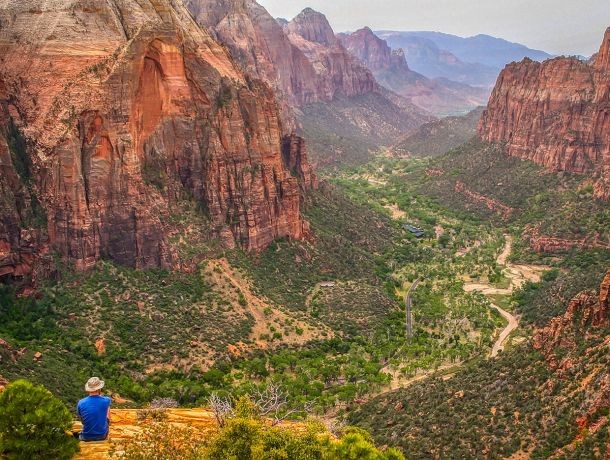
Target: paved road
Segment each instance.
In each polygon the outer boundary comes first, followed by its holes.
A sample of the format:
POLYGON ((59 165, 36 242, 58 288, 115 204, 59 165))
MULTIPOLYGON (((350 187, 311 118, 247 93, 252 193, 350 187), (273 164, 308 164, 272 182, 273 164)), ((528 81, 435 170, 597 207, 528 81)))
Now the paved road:
POLYGON ((407 293, 405 297, 405 309, 407 329, 407 340, 409 340, 412 336, 412 295, 416 288, 422 281, 422 279, 417 279, 411 286, 407 293))

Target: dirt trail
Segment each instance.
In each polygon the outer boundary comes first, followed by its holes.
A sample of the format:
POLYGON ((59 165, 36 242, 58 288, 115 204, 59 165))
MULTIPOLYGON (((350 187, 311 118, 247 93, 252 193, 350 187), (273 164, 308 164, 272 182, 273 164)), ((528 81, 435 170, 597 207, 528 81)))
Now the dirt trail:
MULTIPOLYGON (((332 337, 332 332, 326 328, 319 325, 312 325, 282 310, 265 298, 255 294, 252 290, 250 282, 242 277, 240 273, 233 269, 226 259, 218 259, 209 262, 210 274, 214 280, 216 286, 224 286, 226 281, 233 287, 238 289, 245 301, 244 306, 240 303, 238 298, 233 299, 233 308, 237 311, 242 310, 248 312, 254 320, 250 337, 256 343, 259 348, 265 348, 270 345, 260 336, 272 336, 275 330, 282 330, 282 326, 289 323, 301 329, 302 334, 283 335, 283 343, 302 345, 312 340, 323 338, 323 332, 332 337), (215 271, 214 267, 219 268, 219 272, 215 271)), ((225 289, 225 295, 229 295, 232 289, 225 289)))
MULTIPOLYGON (((490 284, 486 283, 472 283, 468 282, 463 286, 466 292, 478 291, 486 295, 492 295, 496 294, 505 295, 510 295, 515 290, 521 287, 525 282, 530 281, 536 282, 540 281, 541 273, 548 267, 529 265, 521 265, 513 264, 507 261, 512 249, 513 240, 511 236, 505 235, 506 242, 502 251, 498 256, 496 261, 498 265, 506 266, 503 272, 506 277, 510 280, 510 284, 508 288, 497 288, 490 284)), ((492 307, 498 311, 508 322, 508 324, 495 342, 490 355, 492 358, 497 356, 499 351, 503 350, 505 346, 510 333, 518 327, 519 323, 518 318, 497 305, 492 303, 492 307)))

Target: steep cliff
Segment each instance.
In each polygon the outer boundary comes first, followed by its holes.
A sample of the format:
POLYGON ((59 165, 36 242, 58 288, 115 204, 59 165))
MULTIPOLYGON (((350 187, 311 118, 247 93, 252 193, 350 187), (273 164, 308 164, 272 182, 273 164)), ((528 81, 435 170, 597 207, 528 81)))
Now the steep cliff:
MULTIPOLYGON (((182 2, 173 0, 109 1, 77 0, 66 4, 36 0, 6 0, 0 10, 0 54, 2 74, 2 131, 0 143, 2 206, 7 209, 0 222, 0 270, 17 275, 24 260, 30 227, 21 209, 39 206, 45 211, 49 246, 78 268, 88 268, 101 256, 135 267, 170 267, 175 260, 169 240, 168 218, 177 203, 187 195, 200 204, 228 245, 235 242, 251 250, 263 250, 276 236, 303 237, 306 226, 300 214, 299 182, 284 163, 282 125, 273 93, 265 84, 251 79, 238 69, 224 48, 196 23, 182 2)), ((300 172, 309 170, 304 159, 300 172)))
POLYGON ((370 150, 387 144, 433 118, 406 99, 380 86, 366 66, 348 52, 337 38, 324 15, 308 8, 291 21, 276 20, 254 0, 219 0, 212 2, 201 0, 188 0, 187 5, 199 23, 210 30, 229 50, 238 63, 250 73, 269 83, 281 99, 285 133, 298 132, 304 134, 313 157, 321 164, 335 161, 340 157, 342 162, 368 157, 370 150), (370 137, 372 120, 375 120, 377 138, 363 146, 362 140, 370 137), (350 152, 360 147, 360 151, 352 156, 350 152))
POLYGON ((188 0, 186 4, 199 24, 210 30, 230 50, 232 55, 248 73, 269 83, 285 103, 286 118, 290 120, 289 106, 301 105, 319 100, 316 72, 312 64, 299 49, 291 44, 281 25, 261 6, 255 0, 224 0, 212 2, 201 0, 188 0))
POLYGON ((574 58, 558 58, 539 63, 528 59, 508 65, 501 73, 486 110, 481 118, 478 130, 480 137, 487 141, 505 143, 507 154, 534 161, 550 169, 593 174, 597 179, 595 190, 597 198, 610 199, 610 66, 608 57, 610 53, 610 27, 606 33, 598 55, 591 64, 574 58))
POLYGON ((303 52, 312 63, 318 76, 318 88, 323 100, 329 101, 334 99, 336 95, 355 96, 372 92, 378 89, 374 76, 361 62, 351 56, 336 37, 328 21, 324 15, 308 7, 285 26, 285 30, 291 43, 303 52))
POLYGON ((545 327, 537 331, 534 341, 534 346, 537 350, 541 350, 553 367, 562 366, 556 355, 560 348, 574 348, 576 339, 581 336, 583 331, 592 328, 602 328, 610 326, 610 268, 606 274, 600 286, 599 293, 584 292, 579 294, 571 300, 565 314, 552 319, 545 327))
POLYGON ((423 109, 435 113, 441 113, 462 112, 487 103, 488 91, 483 88, 475 88, 464 84, 441 79, 437 80, 430 79, 410 69, 402 49, 392 50, 385 41, 375 35, 370 28, 366 27, 351 34, 340 34, 339 37, 348 51, 364 63, 373 73, 379 83, 389 89, 407 98, 413 103, 423 109))

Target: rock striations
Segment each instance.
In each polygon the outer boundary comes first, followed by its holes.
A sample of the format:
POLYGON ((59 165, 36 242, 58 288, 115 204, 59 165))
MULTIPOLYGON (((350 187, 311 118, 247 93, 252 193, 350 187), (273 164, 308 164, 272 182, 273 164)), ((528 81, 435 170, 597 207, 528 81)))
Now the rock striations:
POLYGON ((349 97, 356 96, 372 92, 379 88, 371 72, 359 61, 351 56, 336 37, 328 21, 324 15, 308 7, 285 26, 285 30, 291 43, 304 53, 313 65, 318 77, 318 87, 320 100, 333 100, 337 94, 349 97))
POLYGON ((176 260, 168 240, 167 218, 182 197, 188 196, 200 203, 228 245, 236 242, 249 250, 262 250, 276 237, 302 238, 308 229, 300 214, 299 175, 305 187, 314 182, 303 144, 293 139, 285 142, 277 104, 270 87, 239 70, 223 46, 195 22, 181 0, 69 1, 5 0, 0 11, 0 208, 0 275, 25 275, 31 268, 31 259, 50 247, 81 270, 90 267, 102 256, 135 267, 171 267, 176 260))
POLYGON ((540 63, 528 59, 510 64, 502 71, 485 112, 480 121, 478 132, 482 139, 491 142, 506 143, 507 154, 534 161, 550 169, 582 173, 593 173, 597 178, 595 193, 598 198, 610 199, 610 27, 606 32, 601 48, 595 59, 588 63, 574 58, 561 57, 540 63))
POLYGON ((325 16, 308 7, 290 21, 274 19, 256 0, 187 0, 186 4, 198 23, 211 32, 230 52, 243 69, 268 83, 274 89, 282 104, 282 116, 285 135, 295 131, 306 134, 309 148, 316 160, 323 164, 339 157, 344 161, 352 161, 357 155, 352 147, 356 145, 362 146, 363 156, 368 155, 368 151, 390 143, 434 117, 404 98, 379 85, 372 73, 361 61, 350 54, 336 36, 325 16), (363 139, 368 139, 370 145, 363 146, 363 139))
POLYGON ((266 81, 294 107, 312 103, 331 101, 338 92, 346 96, 360 95, 376 89, 376 82, 370 72, 347 53, 338 40, 324 15, 308 8, 291 21, 282 25, 254 0, 222 0, 211 2, 204 0, 188 0, 187 5, 199 23, 214 32, 219 40, 228 47, 235 59, 249 72, 266 81))
POLYGON ((349 52, 363 62, 373 73, 379 83, 389 89, 406 98, 422 109, 437 113, 463 112, 485 104, 489 93, 485 88, 477 88, 444 79, 430 79, 410 69, 402 49, 392 50, 385 41, 375 35, 370 28, 366 27, 351 34, 340 34, 339 37, 349 52))

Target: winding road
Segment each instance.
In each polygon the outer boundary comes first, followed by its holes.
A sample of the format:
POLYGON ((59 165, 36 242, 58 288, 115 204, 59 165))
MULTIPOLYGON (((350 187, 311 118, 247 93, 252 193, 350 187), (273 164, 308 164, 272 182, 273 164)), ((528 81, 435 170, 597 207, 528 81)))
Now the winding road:
MULTIPOLYGON (((513 264, 507 261, 512 249, 513 240, 511 236, 505 235, 506 244, 496 260, 497 264, 505 267, 503 273, 510 280, 509 288, 498 288, 488 283, 474 282, 466 282, 463 289, 467 292, 480 292, 486 295, 502 294, 508 295, 528 281, 538 282, 543 271, 548 268, 544 266, 524 265, 513 264)), ((446 364, 441 366, 435 371, 427 371, 413 377, 405 378, 399 374, 397 370, 392 370, 388 364, 381 370, 393 376, 388 388, 374 394, 373 397, 399 388, 403 388, 422 380, 439 371, 446 371, 459 368, 463 364, 446 364)), ((504 349, 510 335, 519 325, 519 318, 493 303, 490 305, 495 309, 508 321, 508 325, 503 329, 494 344, 490 353, 490 358, 496 358, 500 351, 504 349)), ((410 315, 412 294, 422 280, 418 279, 410 288, 405 298, 405 309, 407 331, 411 330, 410 315)))
MULTIPOLYGON (((473 283, 469 282, 465 283, 464 288, 465 292, 480 292, 486 295, 492 295, 496 294, 507 295, 512 294, 515 289, 519 288, 527 281, 540 281, 540 275, 548 267, 528 265, 520 265, 507 263, 508 257, 511 253, 513 241, 511 236, 507 235, 505 237, 506 242, 502 251, 499 255, 496 261, 498 265, 505 266, 504 274, 510 281, 509 288, 497 288, 490 284, 486 283, 473 283)), ((492 307, 498 311, 509 323, 500 334, 493 346, 490 355, 491 358, 496 357, 500 351, 504 350, 509 336, 519 325, 519 318, 495 304, 492 302, 492 307)))

